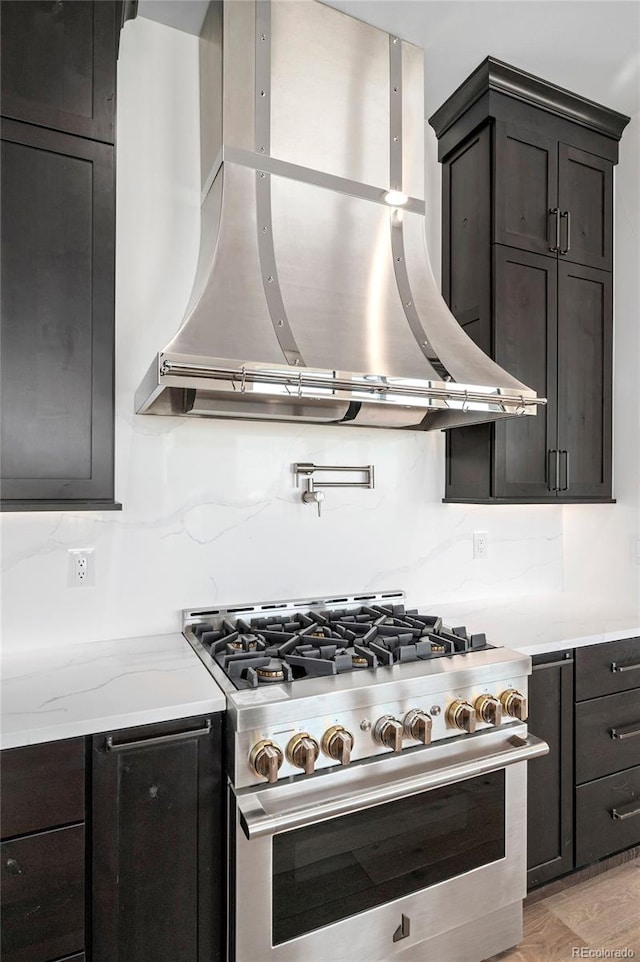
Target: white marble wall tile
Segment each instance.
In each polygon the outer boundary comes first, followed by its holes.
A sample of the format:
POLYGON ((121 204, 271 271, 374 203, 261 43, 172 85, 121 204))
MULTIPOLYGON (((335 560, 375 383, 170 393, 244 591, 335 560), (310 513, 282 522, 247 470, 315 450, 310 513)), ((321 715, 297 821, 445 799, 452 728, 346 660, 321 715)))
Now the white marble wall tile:
MULTIPOLYGON (((188 299, 198 248, 197 44, 193 38, 140 18, 125 27, 120 65, 117 323, 116 497, 123 502, 123 512, 2 515, 2 641, 9 650, 179 630, 181 608, 210 604, 303 597, 374 589, 403 588, 412 604, 494 599, 560 591, 574 576, 588 587, 599 575, 584 559, 584 532, 599 531, 602 570, 614 571, 636 501, 628 494, 629 514, 596 507, 443 505, 441 500, 444 486, 444 440, 441 434, 316 426, 140 417, 133 414, 133 395, 153 356, 176 330, 188 299), (294 487, 291 466, 294 461, 376 465, 376 490, 328 491, 321 520, 294 487), (96 587, 71 589, 66 586, 68 548, 95 547, 96 587), (489 557, 481 562, 472 559, 473 531, 489 533, 489 557)), ((629 421, 623 423, 618 443, 638 446, 629 421)), ((429 142, 429 177, 438 177, 433 136, 429 142)))

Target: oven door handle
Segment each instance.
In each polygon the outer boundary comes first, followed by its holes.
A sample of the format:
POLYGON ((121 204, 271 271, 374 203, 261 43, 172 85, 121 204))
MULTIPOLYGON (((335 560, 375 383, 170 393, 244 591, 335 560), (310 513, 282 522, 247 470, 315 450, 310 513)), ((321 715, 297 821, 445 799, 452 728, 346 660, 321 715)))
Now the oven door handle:
POLYGON ((280 800, 276 802, 274 790, 270 789, 262 794, 268 797, 269 810, 265 810, 260 793, 237 796, 237 803, 241 824, 246 837, 250 839, 273 835, 411 796, 423 791, 442 787, 469 778, 495 771, 513 764, 527 761, 548 753, 549 747, 546 742, 531 735, 524 737, 513 735, 507 739, 506 748, 475 753, 472 757, 454 764, 448 763, 429 767, 413 775, 387 780, 381 779, 379 784, 363 790, 330 795, 320 800, 310 797, 305 804, 295 805, 288 799, 285 786, 280 800))

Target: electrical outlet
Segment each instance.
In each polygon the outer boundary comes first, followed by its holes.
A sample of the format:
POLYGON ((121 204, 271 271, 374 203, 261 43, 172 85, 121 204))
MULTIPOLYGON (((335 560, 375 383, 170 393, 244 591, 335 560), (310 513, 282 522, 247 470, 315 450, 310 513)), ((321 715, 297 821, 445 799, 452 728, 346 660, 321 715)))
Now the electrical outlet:
POLYGON ((488 556, 488 532, 473 532, 473 559, 486 559, 488 556))
POLYGON ((68 549, 68 556, 67 583, 68 587, 86 587, 95 585, 94 553, 94 549, 68 549))

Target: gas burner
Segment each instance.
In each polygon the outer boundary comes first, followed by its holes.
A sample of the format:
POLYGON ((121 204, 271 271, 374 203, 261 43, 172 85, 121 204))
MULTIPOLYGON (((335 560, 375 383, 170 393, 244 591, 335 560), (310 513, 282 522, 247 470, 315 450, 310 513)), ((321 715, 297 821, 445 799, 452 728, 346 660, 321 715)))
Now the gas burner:
POLYGON ((255 667, 255 672, 258 677, 259 681, 270 683, 277 682, 285 680, 285 670, 282 662, 271 660, 267 665, 255 667))
POLYGON ((464 627, 447 628, 439 617, 420 613, 401 604, 374 604, 343 608, 318 608, 257 617, 240 616, 234 621, 228 614, 218 625, 200 624, 193 629, 196 635, 237 687, 242 688, 387 667, 400 663, 416 662, 463 654, 488 647, 484 634, 469 635, 464 627))

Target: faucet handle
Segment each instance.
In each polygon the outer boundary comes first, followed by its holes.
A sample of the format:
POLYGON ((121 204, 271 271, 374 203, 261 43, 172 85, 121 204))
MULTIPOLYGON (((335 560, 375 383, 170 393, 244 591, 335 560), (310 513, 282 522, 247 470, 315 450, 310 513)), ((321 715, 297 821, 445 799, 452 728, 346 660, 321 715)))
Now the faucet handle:
POLYGON ((321 517, 321 507, 325 497, 324 492, 316 490, 307 490, 302 494, 302 499, 305 504, 310 504, 314 503, 317 505, 318 513, 318 517, 321 517))

